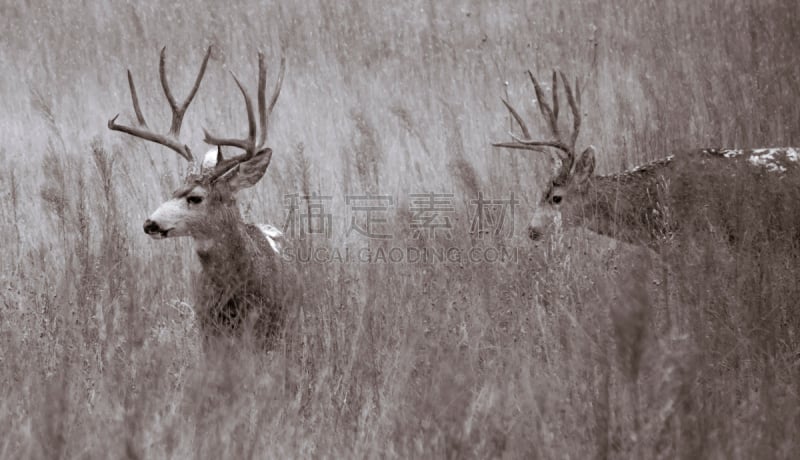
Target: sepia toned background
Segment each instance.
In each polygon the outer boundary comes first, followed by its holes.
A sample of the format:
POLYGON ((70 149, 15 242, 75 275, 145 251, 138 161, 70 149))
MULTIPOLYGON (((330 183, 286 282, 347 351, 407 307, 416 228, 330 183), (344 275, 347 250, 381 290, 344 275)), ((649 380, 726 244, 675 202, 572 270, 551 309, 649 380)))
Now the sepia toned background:
MULTIPOLYGON (((554 166, 551 156, 491 148, 491 142, 507 140, 511 122, 499 98, 506 97, 533 120, 538 118, 526 69, 546 83, 557 68, 581 85, 583 124, 577 147, 596 145, 599 173, 612 173, 689 148, 797 146, 800 142, 800 3, 786 0, 559 2, 362 2, 334 5, 327 2, 70 2, 8 1, 0 7, 0 104, 1 284, 0 457, 13 458, 453 457, 552 457, 727 458, 788 457, 797 450, 799 355, 796 312, 798 257, 774 263, 761 254, 733 254, 700 245, 675 279, 644 256, 622 263, 594 255, 601 239, 536 248, 526 240, 525 225, 554 166), (152 241, 140 230, 143 221, 176 187, 186 166, 174 153, 106 129, 108 118, 133 119, 124 71, 131 69, 151 127, 167 127, 169 112, 157 80, 158 51, 167 46, 167 72, 177 97, 186 95, 207 46, 214 46, 204 82, 187 115, 182 136, 196 154, 204 152, 202 128, 237 137, 245 131, 245 111, 229 70, 255 88, 257 51, 266 52, 273 82, 281 55, 287 58, 286 77, 268 134, 275 155, 264 180, 239 198, 246 220, 284 226, 287 193, 332 195, 330 214, 346 220, 348 194, 382 193, 397 200, 388 217, 393 239, 380 243, 335 229, 329 239, 293 242, 331 247, 512 247, 520 256, 512 263, 370 264, 302 264, 296 268, 305 294, 287 331, 286 349, 265 354, 235 351, 220 357, 202 355, 192 312, 192 273, 199 268, 189 241, 152 241), (453 239, 430 241, 414 238, 409 227, 409 195, 428 192, 454 194, 453 239), (469 233, 470 201, 480 193, 498 199, 519 199, 512 236, 485 238, 469 233)), ((536 121, 536 132, 547 138, 544 124, 536 121)))

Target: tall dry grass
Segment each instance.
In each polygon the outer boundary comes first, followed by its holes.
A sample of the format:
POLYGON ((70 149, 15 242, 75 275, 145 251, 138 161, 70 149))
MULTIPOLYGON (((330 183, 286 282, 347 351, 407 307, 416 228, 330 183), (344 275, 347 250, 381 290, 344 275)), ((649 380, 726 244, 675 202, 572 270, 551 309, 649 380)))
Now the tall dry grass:
POLYGON ((550 160, 490 149, 490 141, 506 138, 509 122, 499 96, 521 101, 533 98, 523 69, 546 75, 553 66, 581 79, 585 120, 579 143, 598 146, 600 171, 609 172, 689 147, 796 145, 800 140, 800 84, 797 79, 800 5, 793 1, 458 2, 265 4, 244 0, 232 4, 177 2, 140 4, 8 2, 0 8, 0 51, 4 169, 0 173, 2 248, 0 454, 3 458, 460 457, 788 458, 798 449, 798 249, 796 235, 771 230, 796 228, 792 184, 743 183, 737 228, 746 229, 733 244, 698 231, 685 236, 683 250, 661 254, 667 265, 640 249, 618 245, 594 235, 560 234, 542 248, 529 248, 522 227, 551 168, 550 160), (202 126, 238 135, 243 129, 244 111, 227 70, 253 82, 257 49, 263 49, 275 63, 285 53, 289 69, 269 137, 276 153, 267 179, 240 198, 248 220, 284 224, 286 193, 331 195, 326 205, 335 225, 330 239, 315 235, 292 244, 339 249, 506 247, 519 256, 503 263, 300 263, 303 301, 293 309, 283 347, 266 355, 237 349, 201 355, 192 310, 190 277, 198 267, 189 241, 150 242, 141 231, 141 222, 178 183, 184 165, 171 152, 107 131, 106 120, 118 112, 131 117, 124 71, 131 68, 150 124, 166 127, 168 114, 156 81, 157 51, 166 43, 173 89, 183 94, 206 46, 215 46, 205 81, 187 117, 184 136, 197 153, 202 126), (453 239, 413 239, 409 194, 428 192, 454 194, 453 239), (350 213, 345 194, 383 193, 395 199, 382 229, 394 234, 390 241, 367 240, 347 231, 350 213), (519 199, 513 237, 470 235, 471 201, 478 196, 519 199), (748 195, 749 186, 781 192, 748 195))

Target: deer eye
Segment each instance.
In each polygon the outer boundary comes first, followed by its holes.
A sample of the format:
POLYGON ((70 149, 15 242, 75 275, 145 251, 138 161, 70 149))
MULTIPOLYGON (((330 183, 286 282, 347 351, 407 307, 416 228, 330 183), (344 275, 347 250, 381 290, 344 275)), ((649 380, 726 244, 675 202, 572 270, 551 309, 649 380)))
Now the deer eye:
POLYGON ((562 200, 562 196, 558 195, 554 195, 551 199, 552 203, 557 204, 559 204, 562 200))
POLYGON ((187 202, 190 204, 200 204, 203 200, 203 198, 199 196, 191 196, 187 197, 187 202))

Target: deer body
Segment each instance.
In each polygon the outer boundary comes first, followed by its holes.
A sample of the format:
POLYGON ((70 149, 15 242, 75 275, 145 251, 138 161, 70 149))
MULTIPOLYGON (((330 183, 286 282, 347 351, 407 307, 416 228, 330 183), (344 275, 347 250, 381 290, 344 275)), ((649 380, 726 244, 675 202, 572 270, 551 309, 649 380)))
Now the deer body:
POLYGON ((537 105, 551 132, 552 140, 532 140, 530 131, 521 116, 507 101, 503 102, 525 137, 511 136, 514 141, 493 144, 498 147, 540 152, 549 147, 558 154, 561 164, 556 175, 549 183, 528 227, 529 238, 536 240, 549 233, 553 226, 581 227, 628 242, 654 247, 681 227, 692 227, 696 230, 720 230, 731 240, 741 233, 738 204, 745 195, 757 206, 784 205, 789 201, 766 198, 759 202, 758 195, 769 197, 777 182, 762 184, 760 178, 763 174, 780 175, 797 171, 800 164, 800 148, 732 149, 706 149, 679 153, 637 167, 625 172, 601 176, 595 174, 595 148, 590 146, 577 156, 575 146, 581 124, 579 85, 572 89, 564 75, 560 75, 572 116, 572 130, 567 138, 559 125, 558 74, 553 73, 552 102, 546 101, 540 83, 528 72, 535 90, 537 105), (750 185, 765 185, 757 190, 745 189, 750 185))
POLYGON ((190 94, 184 102, 178 103, 170 91, 165 74, 165 52, 162 48, 159 70, 162 87, 173 113, 170 131, 165 135, 155 133, 149 129, 140 108, 130 71, 128 77, 133 105, 138 125, 133 127, 117 124, 116 117, 109 121, 109 128, 166 146, 190 162, 190 170, 181 186, 144 222, 143 231, 153 238, 189 237, 193 238, 202 270, 195 279, 196 314, 201 331, 206 339, 247 335, 258 345, 269 347, 278 335, 283 323, 287 294, 292 292, 280 253, 280 231, 269 225, 259 226, 244 222, 236 202, 236 193, 257 183, 263 176, 270 163, 272 150, 266 146, 268 118, 278 98, 285 67, 282 59, 280 75, 268 106, 265 93, 266 67, 263 54, 259 54, 258 111, 260 134, 257 140, 257 127, 252 103, 248 94, 238 79, 234 78, 243 96, 248 118, 248 136, 243 139, 218 138, 206 132, 205 142, 218 147, 206 153, 201 163, 197 163, 189 148, 178 139, 184 114, 199 88, 210 54, 209 48, 190 94), (221 146, 230 146, 244 150, 243 154, 225 159, 222 154, 221 146))
POLYGON ((583 226, 593 231, 631 243, 655 246, 665 237, 692 221, 701 213, 706 215, 709 224, 730 228, 735 215, 726 215, 726 209, 734 213, 736 194, 759 193, 758 190, 742 190, 745 184, 764 174, 780 176, 798 167, 800 149, 788 148, 770 148, 766 149, 706 149, 683 152, 645 164, 624 172, 606 175, 595 175, 590 171, 576 171, 576 179, 561 187, 551 186, 535 211, 529 227, 530 236, 535 239, 559 218, 565 227, 583 226), (562 198, 554 200, 555 195, 562 198))
POLYGON ((285 272, 280 255, 274 252, 261 230, 254 225, 232 221, 228 231, 222 234, 219 241, 206 241, 198 242, 196 250, 202 269, 195 281, 197 292, 196 300, 199 323, 204 333, 210 336, 222 336, 230 332, 251 331, 256 340, 269 340, 278 334, 282 326, 285 297, 283 290, 285 284, 281 278, 285 272), (245 254, 247 257, 231 257, 231 254, 245 254))

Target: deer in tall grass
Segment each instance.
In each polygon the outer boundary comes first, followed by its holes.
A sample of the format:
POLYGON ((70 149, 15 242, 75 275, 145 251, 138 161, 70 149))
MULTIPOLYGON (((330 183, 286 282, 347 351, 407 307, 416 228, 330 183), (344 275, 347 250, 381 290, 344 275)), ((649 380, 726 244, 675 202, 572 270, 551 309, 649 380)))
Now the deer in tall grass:
POLYGON ((167 134, 160 134, 150 129, 142 113, 133 79, 129 69, 128 82, 137 124, 129 126, 117 122, 118 114, 108 122, 108 128, 170 148, 191 165, 180 187, 145 220, 143 231, 153 239, 188 237, 193 239, 202 268, 196 283, 196 312, 200 329, 206 339, 250 334, 259 345, 270 346, 278 334, 284 319, 285 281, 279 249, 280 232, 275 227, 244 223, 236 202, 236 193, 257 183, 264 175, 270 163, 272 151, 266 144, 270 116, 279 96, 285 71, 285 59, 281 60, 279 75, 269 102, 266 98, 266 65, 263 53, 258 54, 258 128, 250 95, 236 76, 231 74, 243 97, 248 121, 247 136, 240 139, 215 136, 204 130, 206 143, 217 147, 205 155, 199 163, 187 145, 180 140, 180 130, 185 113, 198 91, 211 54, 209 46, 188 96, 181 102, 177 101, 170 88, 165 71, 165 47, 160 51, 159 74, 162 89, 172 112, 171 125, 167 134), (226 159, 222 155, 222 146, 238 148, 244 152, 226 159))
POLYGON ((606 175, 595 175, 595 147, 589 146, 577 156, 576 144, 581 126, 581 94, 577 79, 572 87, 563 73, 553 71, 551 101, 547 101, 542 86, 529 70, 528 75, 534 89, 536 105, 553 137, 544 140, 534 139, 520 112, 506 100, 501 100, 521 132, 521 136, 510 133, 512 141, 493 143, 495 147, 541 152, 549 149, 555 152, 560 162, 556 174, 548 183, 528 227, 528 235, 533 240, 539 240, 557 224, 566 228, 578 226, 631 243, 654 247, 681 228, 691 226, 702 231, 720 231, 730 240, 742 232, 742 197, 747 198, 755 206, 775 206, 779 202, 786 216, 797 214, 785 192, 795 190, 798 182, 779 192, 775 178, 798 172, 800 148, 732 149, 704 149, 677 153, 624 172, 606 175), (572 117, 571 130, 565 135, 559 120, 559 83, 563 88, 572 117))

